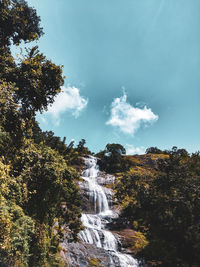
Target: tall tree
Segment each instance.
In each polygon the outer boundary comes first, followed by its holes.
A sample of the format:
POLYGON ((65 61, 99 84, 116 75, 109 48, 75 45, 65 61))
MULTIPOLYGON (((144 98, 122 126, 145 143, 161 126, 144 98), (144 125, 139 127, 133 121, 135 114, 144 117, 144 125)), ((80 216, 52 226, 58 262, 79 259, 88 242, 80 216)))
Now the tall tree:
POLYGON ((65 140, 61 141, 59 137, 54 136, 53 132, 47 132, 43 133, 35 119, 36 112, 43 112, 53 102, 55 97, 60 91, 63 84, 62 67, 54 64, 41 53, 37 46, 28 49, 17 59, 11 54, 11 45, 17 45, 37 40, 43 33, 40 23, 40 19, 35 9, 30 7, 25 0, 0 0, 0 156, 0 262, 12 266, 46 266, 63 266, 58 256, 58 245, 64 233, 63 228, 65 224, 65 232, 69 238, 76 239, 81 226, 81 221, 79 189, 77 183, 79 176, 75 170, 68 166, 69 150, 65 144, 65 140))

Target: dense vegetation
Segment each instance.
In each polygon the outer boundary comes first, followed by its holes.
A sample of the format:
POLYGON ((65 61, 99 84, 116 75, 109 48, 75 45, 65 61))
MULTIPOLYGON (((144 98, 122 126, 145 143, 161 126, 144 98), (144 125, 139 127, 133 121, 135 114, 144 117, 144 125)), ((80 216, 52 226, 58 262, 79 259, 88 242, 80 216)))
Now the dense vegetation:
POLYGON ((85 151, 83 139, 79 144, 77 148, 73 148, 73 143, 66 145, 64 140, 54 136, 53 132, 42 132, 35 119, 36 113, 46 110, 48 105, 53 103, 55 97, 60 91, 63 84, 62 67, 54 64, 38 51, 38 47, 27 48, 25 53, 17 58, 11 54, 11 45, 18 45, 36 40, 43 34, 40 24, 40 20, 35 10, 27 5, 26 1, 20 0, 0 0, 0 157, 0 265, 11 266, 62 266, 62 262, 59 256, 59 243, 64 233, 70 239, 74 240, 82 226, 80 220, 80 198, 77 183, 79 176, 73 166, 82 164, 79 155, 85 151))
POLYGON ((96 154, 97 158, 99 158, 99 159, 98 163, 101 169, 102 170, 109 173, 115 173, 128 170, 130 167, 129 161, 122 156, 126 154, 126 151, 124 147, 120 144, 116 144, 112 143, 114 144, 107 144, 105 149, 96 154))
POLYGON ((180 149, 174 148, 166 154, 149 154, 138 156, 129 156, 132 160, 132 166, 129 170, 118 175, 116 186, 115 184, 116 195, 122 208, 120 223, 124 227, 130 227, 138 231, 142 234, 142 239, 145 235, 145 245, 138 251, 133 247, 140 257, 144 257, 150 266, 199 266, 200 258, 200 183, 200 153, 189 155, 185 149, 180 149))

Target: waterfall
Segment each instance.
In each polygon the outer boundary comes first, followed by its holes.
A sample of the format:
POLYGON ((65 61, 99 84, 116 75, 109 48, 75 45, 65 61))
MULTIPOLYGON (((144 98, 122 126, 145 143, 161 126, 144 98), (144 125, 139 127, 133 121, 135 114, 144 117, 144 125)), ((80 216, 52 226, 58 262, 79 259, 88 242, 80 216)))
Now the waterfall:
POLYGON ((112 219, 115 215, 111 208, 109 207, 109 203, 105 191, 106 189, 102 186, 98 184, 97 179, 100 174, 99 168, 97 164, 97 160, 94 156, 90 156, 85 160, 86 168, 82 173, 82 177, 86 184, 88 190, 87 193, 94 213, 84 213, 81 218, 82 222, 85 227, 85 229, 79 233, 79 236, 82 241, 86 243, 95 245, 97 247, 105 249, 109 254, 110 259, 110 263, 109 263, 111 267, 138 267, 139 265, 136 259, 135 259, 130 255, 122 253, 118 251, 118 239, 108 230, 106 230, 106 226, 112 219))

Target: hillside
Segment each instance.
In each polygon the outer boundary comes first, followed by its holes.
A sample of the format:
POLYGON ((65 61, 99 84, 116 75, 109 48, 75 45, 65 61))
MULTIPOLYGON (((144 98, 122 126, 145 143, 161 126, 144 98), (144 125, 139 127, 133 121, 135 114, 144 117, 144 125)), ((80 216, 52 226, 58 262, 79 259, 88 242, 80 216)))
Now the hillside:
POLYGON ((139 156, 125 156, 125 159, 131 160, 132 164, 129 170, 117 174, 117 179, 115 185, 115 195, 117 199, 117 203, 121 208, 121 214, 118 220, 114 222, 112 227, 117 231, 122 233, 122 237, 126 245, 130 247, 132 241, 126 239, 127 234, 130 235, 126 229, 136 230, 138 241, 132 248, 137 255, 143 258, 151 266, 198 266, 199 259, 197 247, 199 243, 198 239, 199 211, 199 185, 200 181, 199 172, 200 161, 199 153, 189 155, 185 149, 178 149, 174 147, 171 151, 168 151, 168 155, 158 154, 150 154, 139 156))

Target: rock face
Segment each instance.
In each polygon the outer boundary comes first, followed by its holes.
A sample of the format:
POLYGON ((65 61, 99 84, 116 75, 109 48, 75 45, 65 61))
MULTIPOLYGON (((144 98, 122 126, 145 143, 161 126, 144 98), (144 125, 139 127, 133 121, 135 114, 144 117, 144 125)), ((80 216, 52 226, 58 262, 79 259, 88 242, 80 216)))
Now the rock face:
POLYGON ((134 267, 139 266, 138 261, 130 254, 122 253, 123 249, 122 248, 118 233, 113 233, 107 229, 109 224, 111 223, 113 219, 118 217, 118 215, 112 208, 113 191, 110 187, 113 183, 115 178, 113 176, 102 174, 99 170, 97 163, 97 158, 90 156, 85 159, 85 169, 82 174, 83 181, 79 183, 82 191, 83 203, 83 213, 81 219, 85 229, 79 233, 80 242, 74 243, 67 243, 67 239, 63 241, 61 254, 69 266, 76 266, 85 267, 89 266, 130 267, 134 267))
POLYGON ((103 249, 87 243, 79 242, 80 243, 63 244, 63 245, 64 250, 66 247, 66 251, 67 252, 63 253, 63 258, 64 256, 65 260, 70 267, 79 266, 83 267, 92 266, 92 262, 97 262, 96 266, 110 267, 110 255, 103 249))

